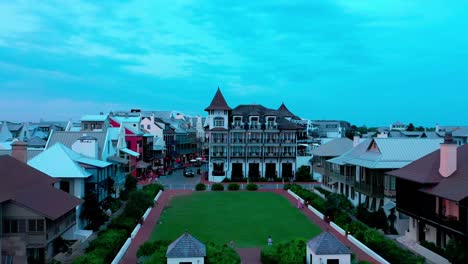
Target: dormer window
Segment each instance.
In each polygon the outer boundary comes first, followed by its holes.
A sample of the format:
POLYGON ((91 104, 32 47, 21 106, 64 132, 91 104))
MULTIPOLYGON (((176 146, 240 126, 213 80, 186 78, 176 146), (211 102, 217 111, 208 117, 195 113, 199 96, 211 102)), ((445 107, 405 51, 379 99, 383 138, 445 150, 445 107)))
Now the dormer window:
POLYGON ((220 117, 215 117, 214 120, 214 127, 224 127, 224 118, 220 117))
POLYGON ((241 127, 242 125, 242 117, 240 116, 235 116, 233 120, 233 127, 241 127))
POLYGON ((276 124, 276 118, 272 116, 271 117, 267 117, 267 121, 266 124, 268 128, 274 128, 276 124))
POLYGON ((259 117, 257 116, 253 116, 255 117, 251 117, 250 120, 250 128, 254 128, 255 129, 259 128, 259 117))

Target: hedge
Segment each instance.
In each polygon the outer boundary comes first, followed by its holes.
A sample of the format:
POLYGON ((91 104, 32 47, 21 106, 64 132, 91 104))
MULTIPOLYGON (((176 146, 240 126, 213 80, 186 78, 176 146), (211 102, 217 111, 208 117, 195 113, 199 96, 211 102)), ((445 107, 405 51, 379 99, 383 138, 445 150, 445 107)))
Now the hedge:
POLYGON ((230 183, 228 186, 228 190, 233 191, 239 190, 240 189, 240 185, 236 183, 230 183))
POLYGON ((306 241, 301 239, 296 239, 290 241, 282 242, 275 244, 271 246, 264 247, 261 251, 261 262, 264 264, 283 264, 281 263, 300 264, 305 263, 306 257, 306 241))
POLYGON ((195 188, 196 191, 202 191, 206 190, 206 185, 202 183, 198 183, 195 188))
POLYGON ((212 185, 211 188, 212 191, 223 191, 224 189, 224 185, 220 183, 216 183, 212 185))
MULTIPOLYGON (((378 231, 367 226, 357 221, 352 221, 350 215, 343 210, 347 210, 350 211, 349 204, 345 202, 338 196, 334 196, 328 203, 316 194, 303 188, 298 185, 291 185, 290 189, 304 200, 308 200, 313 207, 323 213, 329 212, 333 212, 332 218, 335 223, 344 229, 348 231, 357 239, 363 243, 382 257, 391 263, 423 263, 425 262, 424 258, 420 257, 396 244, 394 241, 388 239, 378 231)), ((330 197, 335 194, 333 194, 326 195, 330 197)))
POLYGON ((246 189, 250 191, 254 191, 258 190, 258 185, 254 183, 250 183, 246 185, 246 189))
POLYGON ((160 184, 150 184, 143 187, 143 192, 144 192, 149 196, 152 198, 153 198, 157 195, 160 190, 164 190, 164 186, 160 184))

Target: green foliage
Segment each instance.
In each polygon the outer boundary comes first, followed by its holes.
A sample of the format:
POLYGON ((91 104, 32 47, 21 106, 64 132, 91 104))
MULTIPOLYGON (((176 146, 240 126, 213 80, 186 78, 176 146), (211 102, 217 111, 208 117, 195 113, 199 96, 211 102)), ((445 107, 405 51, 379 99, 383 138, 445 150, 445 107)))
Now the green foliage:
POLYGON ((326 196, 328 196, 328 195, 333 192, 331 192, 320 187, 315 187, 315 190, 319 191, 321 193, 326 196))
POLYGON ((298 195, 303 199, 310 202, 309 203, 310 205, 319 211, 325 214, 326 208, 325 200, 318 195, 310 191, 305 189, 298 185, 294 184, 289 189, 298 195))
POLYGON ((381 229, 386 233, 389 228, 389 227, 386 214, 385 213, 382 208, 375 212, 370 212, 365 208, 363 204, 362 204, 357 207, 357 215, 356 215, 358 219, 369 226, 374 228, 381 229))
POLYGON ((102 211, 98 202, 96 194, 92 192, 87 192, 85 195, 84 199, 83 210, 81 213, 80 218, 84 219, 88 221, 88 225, 87 228, 94 230, 92 231, 97 231, 102 224, 108 220, 108 216, 102 211))
POLYGON ((134 191, 130 193, 128 202, 126 207, 122 215, 135 219, 140 219, 141 217, 148 208, 149 207, 153 205, 153 201, 151 197, 146 193, 143 191, 134 191))
POLYGON ((420 245, 440 255, 445 257, 445 250, 443 248, 439 247, 435 244, 433 242, 425 241, 425 240, 420 242, 420 245))
POLYGON ((325 197, 327 198, 326 202, 326 206, 328 210, 336 211, 341 210, 347 212, 351 212, 354 208, 353 204, 349 201, 347 197, 341 194, 334 193, 330 193, 325 197))
POLYGON ((167 240, 158 240, 156 241, 148 241, 141 245, 138 250, 137 253, 137 257, 149 256, 153 255, 156 251, 163 251, 165 255, 168 246, 170 245, 171 241, 167 240))
POLYGON ((224 244, 224 245, 215 244, 215 243, 210 242, 206 244, 206 248, 207 254, 205 263, 208 264, 240 264, 241 262, 240 258, 236 251, 230 247, 224 244))
POLYGON ((137 183, 137 179, 130 174, 127 174, 125 183, 124 187, 125 187, 123 191, 120 192, 120 198, 125 201, 126 200, 127 200, 129 195, 132 191, 136 190, 137 183))
POLYGON ((91 242, 86 250, 87 253, 92 253, 91 256, 96 255, 100 256, 104 261, 106 263, 110 263, 115 255, 117 254, 120 249, 121 245, 124 243, 127 238, 127 233, 123 230, 107 230, 98 234, 98 238, 97 238, 91 242))
POLYGON ((414 131, 415 129, 415 125, 414 127, 413 123, 410 123, 407 128, 406 131, 414 131))
POLYGON ((308 182, 312 180, 310 171, 310 167, 308 166, 304 166, 299 167, 297 171, 296 170, 295 181, 300 182, 308 182))
POLYGON ((137 220, 135 218, 127 217, 122 215, 118 217, 117 217, 112 220, 108 226, 108 229, 123 230, 125 230, 127 234, 127 236, 130 235, 133 230, 137 224, 137 220))
POLYGON ((250 191, 254 191, 258 190, 258 185, 254 183, 250 183, 246 185, 246 189, 250 191))
POLYGON ((284 184, 283 189, 285 190, 289 190, 291 188, 292 184, 284 184))
POLYGON ((301 264, 305 262, 306 252, 306 241, 299 239, 279 243, 272 246, 268 246, 262 249, 261 254, 261 260, 263 264, 301 264))
POLYGON ((224 189, 224 185, 220 183, 216 183, 212 185, 211 188, 212 191, 223 191, 224 189))
POLYGON ((143 192, 145 192, 149 197, 153 198, 157 195, 160 190, 164 190, 164 189, 163 185, 159 184, 148 184, 150 185, 145 185, 143 188, 143 192))
POLYGON ((96 250, 85 254, 79 257, 73 261, 73 264, 104 264, 109 263, 111 262, 106 262, 102 256, 106 255, 107 254, 106 250, 102 249, 98 249, 96 250))
POLYGON ((109 209, 114 213, 115 212, 119 209, 120 209, 122 205, 122 201, 119 199, 114 198, 110 197, 109 197, 101 205, 104 210, 105 211, 109 209))
POLYGON ((206 185, 202 183, 198 183, 195 188, 196 191, 202 191, 206 190, 206 185))
POLYGON ((228 186, 228 190, 232 191, 236 191, 240 189, 240 185, 236 183, 230 183, 228 186))
POLYGON ((447 245, 445 252, 446 257, 447 256, 448 260, 454 264, 457 264, 468 263, 468 253, 467 251, 468 247, 468 241, 463 241, 456 238, 452 238, 447 245))

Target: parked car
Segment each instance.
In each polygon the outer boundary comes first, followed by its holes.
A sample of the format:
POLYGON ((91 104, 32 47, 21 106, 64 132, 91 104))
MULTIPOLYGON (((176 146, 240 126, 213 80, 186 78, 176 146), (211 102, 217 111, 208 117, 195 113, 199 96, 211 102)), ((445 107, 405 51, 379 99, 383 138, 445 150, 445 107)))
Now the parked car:
POLYGON ((185 177, 194 177, 194 172, 193 174, 192 170, 187 170, 184 174, 185 177))

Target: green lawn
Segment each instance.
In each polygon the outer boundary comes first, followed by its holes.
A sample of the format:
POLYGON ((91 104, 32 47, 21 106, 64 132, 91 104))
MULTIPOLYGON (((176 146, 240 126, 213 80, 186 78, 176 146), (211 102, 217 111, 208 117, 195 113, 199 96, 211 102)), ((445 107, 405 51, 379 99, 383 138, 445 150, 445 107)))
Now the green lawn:
POLYGON ((269 234, 276 242, 297 238, 310 239, 321 232, 320 228, 312 223, 284 197, 273 193, 255 192, 225 192, 197 192, 189 196, 182 196, 174 198, 163 212, 159 222, 155 227, 151 235, 151 240, 174 240, 186 230, 202 241, 211 241, 217 243, 227 243, 233 239, 237 247, 256 247, 265 245, 269 234))

